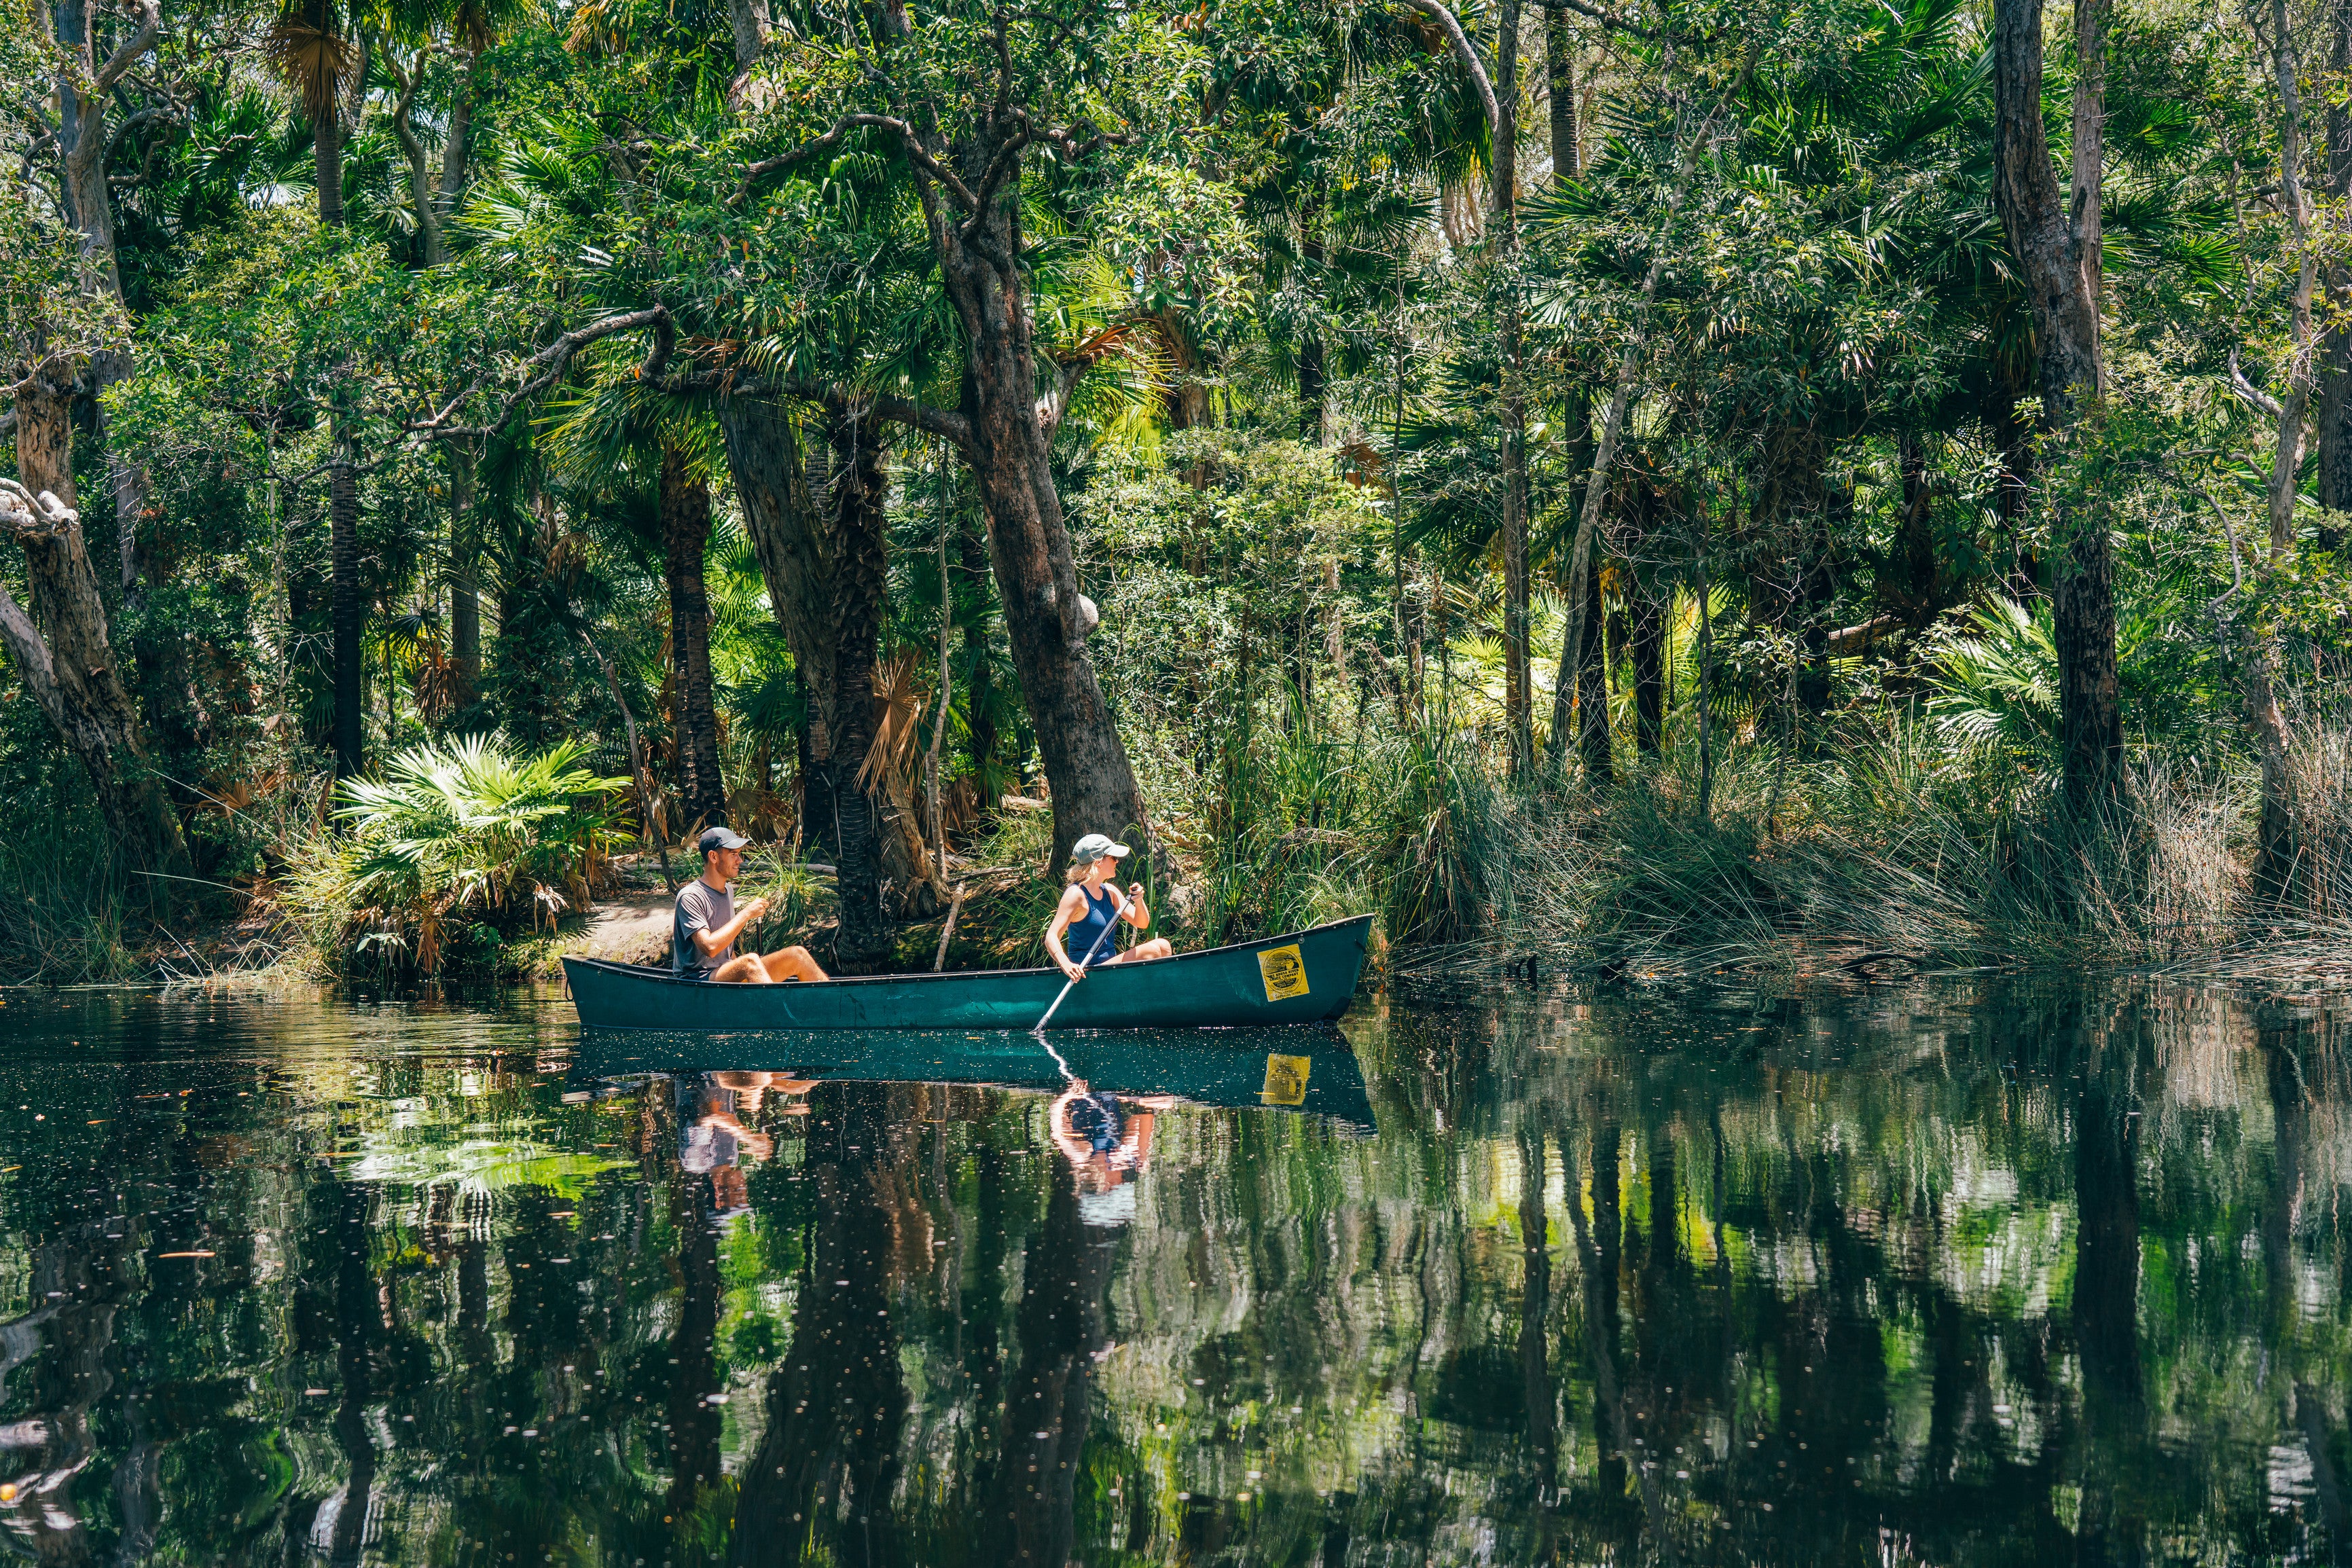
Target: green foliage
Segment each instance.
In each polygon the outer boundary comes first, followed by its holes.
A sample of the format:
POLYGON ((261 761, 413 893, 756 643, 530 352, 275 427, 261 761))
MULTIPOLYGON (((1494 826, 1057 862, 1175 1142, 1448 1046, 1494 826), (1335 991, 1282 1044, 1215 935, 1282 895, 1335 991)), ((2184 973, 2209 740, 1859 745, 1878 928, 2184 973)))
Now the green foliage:
POLYGON ((501 936, 553 925, 563 911, 587 903, 603 859, 620 838, 607 797, 628 787, 627 779, 600 777, 580 764, 585 752, 573 741, 525 754, 495 737, 473 736, 412 748, 393 758, 379 779, 345 779, 335 788, 342 834, 311 845, 297 870, 296 884, 327 951, 394 973, 439 974, 446 944, 459 927, 479 925, 501 936))
POLYGON ((1940 727, 1959 739, 2045 751, 2054 741, 2059 727, 2058 664, 2047 602, 2039 601, 2032 609, 1997 595, 1970 615, 1978 634, 1950 637, 1939 649, 1938 671, 1933 679, 1937 691, 1927 710, 1940 727))

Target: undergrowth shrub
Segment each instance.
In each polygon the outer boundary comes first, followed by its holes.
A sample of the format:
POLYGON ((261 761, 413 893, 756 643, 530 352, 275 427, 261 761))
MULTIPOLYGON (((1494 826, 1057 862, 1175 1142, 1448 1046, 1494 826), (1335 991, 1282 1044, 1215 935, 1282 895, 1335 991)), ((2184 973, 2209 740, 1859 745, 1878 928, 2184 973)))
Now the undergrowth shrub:
POLYGON ((388 977, 438 976, 454 957, 463 967, 493 969, 507 940, 542 927, 551 930, 562 911, 587 904, 604 860, 619 839, 613 801, 629 781, 599 776, 581 765, 585 749, 568 740, 538 752, 520 752, 500 738, 477 736, 428 744, 397 754, 379 779, 349 779, 337 785, 335 816, 344 831, 317 838, 299 853, 290 881, 315 947, 336 973, 372 969, 388 977))

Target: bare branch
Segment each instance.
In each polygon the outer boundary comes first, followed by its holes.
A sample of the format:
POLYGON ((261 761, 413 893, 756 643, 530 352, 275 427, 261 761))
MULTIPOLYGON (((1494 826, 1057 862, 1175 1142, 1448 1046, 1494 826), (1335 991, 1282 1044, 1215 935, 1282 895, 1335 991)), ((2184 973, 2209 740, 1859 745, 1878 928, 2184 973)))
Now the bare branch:
POLYGON ((182 117, 175 107, 168 105, 142 108, 124 119, 109 140, 100 165, 110 163, 127 138, 134 131, 143 126, 159 122, 180 123, 182 117))
POLYGON ((950 191, 960 207, 969 213, 979 210, 978 199, 958 176, 926 150, 913 127, 896 117, 860 112, 843 114, 826 133, 792 151, 747 166, 735 202, 744 200, 755 180, 837 148, 849 130, 869 128, 887 131, 898 139, 908 158, 917 167, 950 191))
POLYGON ((1581 0, 1531 0, 1532 4, 1546 10, 1572 12, 1599 22, 1612 30, 1652 40, 1659 40, 1666 36, 1659 30, 1644 26, 1581 0))
POLYGON ((2228 369, 2231 390, 2240 400, 2272 419, 2279 419, 2284 411, 2278 400, 2256 387, 2244 376, 2240 362, 2240 350, 2233 346, 2228 354, 2228 369))
POLYGON ((96 74, 91 97, 104 97, 128 73, 136 61, 153 47, 160 30, 160 0, 138 0, 137 10, 139 25, 132 36, 122 43, 96 74))
MULTIPOLYGON (((582 347, 604 338, 649 327, 656 329, 656 351, 666 361, 675 329, 665 306, 656 305, 635 311, 611 317, 565 333, 523 363, 536 372, 505 400, 494 420, 481 426, 459 426, 447 423, 457 409, 478 392, 486 377, 478 377, 427 420, 407 423, 406 431, 437 439, 488 436, 497 431, 518 406, 555 382, 562 374, 572 356, 582 347)), ((659 366, 650 355, 648 361, 657 372, 659 366)))
POLYGON ((1459 63, 1473 81, 1490 131, 1499 136, 1502 125, 1501 112, 1491 80, 1456 16, 1439 0, 1408 0, 1412 6, 1432 17, 1448 40, 1459 63))
POLYGON ((19 539, 63 538, 79 523, 79 512, 62 504, 53 493, 44 490, 36 495, 16 480, 0 477, 0 524, 19 539))

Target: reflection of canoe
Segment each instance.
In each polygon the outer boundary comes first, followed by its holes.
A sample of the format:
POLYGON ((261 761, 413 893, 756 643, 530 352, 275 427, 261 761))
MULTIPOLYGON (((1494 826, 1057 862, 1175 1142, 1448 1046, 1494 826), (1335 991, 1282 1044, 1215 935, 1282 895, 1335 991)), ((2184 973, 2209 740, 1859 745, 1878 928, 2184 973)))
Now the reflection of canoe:
MULTIPOLYGON (((751 1030, 802 1029, 1028 1029, 1044 1016, 1065 980, 1052 968, 852 977, 814 985, 717 984, 677 977, 665 970, 568 956, 562 960, 571 993, 583 1025, 612 1028, 751 1030)), ((1337 1019, 1349 1006, 1362 966, 1371 916, 1362 915, 1310 929, 1147 963, 1097 968, 1074 988, 1054 1018, 1057 1029, 1229 1027, 1305 1023, 1337 1019)))
MULTIPOLYGON (((983 1084, 1057 1091, 1066 1082, 1054 1058, 1034 1036, 1026 1032, 888 1030, 721 1033, 585 1028, 572 1066, 575 1080, 731 1071, 763 1071, 812 1078, 983 1084)), ((1335 1029, 1243 1029, 1202 1032, 1108 1031, 1054 1037, 1054 1047, 1093 1090, 1128 1095, 1166 1094, 1209 1106, 1284 1106, 1370 1132, 1374 1123, 1361 1071, 1352 1049, 1335 1029)))

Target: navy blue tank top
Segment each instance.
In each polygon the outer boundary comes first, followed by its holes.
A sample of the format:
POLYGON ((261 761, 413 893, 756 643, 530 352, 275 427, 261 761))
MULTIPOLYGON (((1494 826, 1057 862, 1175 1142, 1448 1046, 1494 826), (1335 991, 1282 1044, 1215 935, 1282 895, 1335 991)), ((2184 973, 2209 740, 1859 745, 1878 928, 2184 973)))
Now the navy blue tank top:
MULTIPOLYGON (((1069 924, 1066 929, 1066 954, 1074 962, 1084 964, 1097 937, 1113 924, 1118 905, 1118 899, 1108 890, 1097 898, 1079 883, 1078 888, 1088 905, 1085 916, 1069 924)), ((1106 962, 1116 954, 1116 938, 1106 939, 1093 959, 1097 965, 1106 962)))

